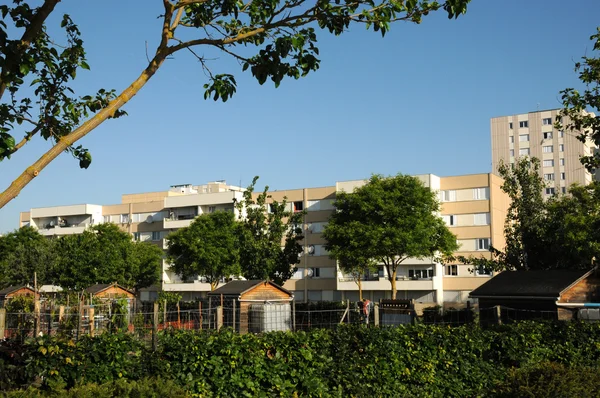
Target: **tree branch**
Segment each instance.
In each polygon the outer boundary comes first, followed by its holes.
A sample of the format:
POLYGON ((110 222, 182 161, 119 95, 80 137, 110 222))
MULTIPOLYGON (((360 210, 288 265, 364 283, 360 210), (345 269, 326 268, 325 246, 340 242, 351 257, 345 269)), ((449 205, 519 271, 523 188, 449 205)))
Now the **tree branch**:
POLYGON ((6 59, 0 75, 0 99, 1 99, 7 87, 7 83, 5 80, 8 74, 13 72, 14 69, 18 66, 20 59, 25 51, 38 34, 42 31, 44 23, 57 4, 61 0, 46 0, 42 6, 38 10, 36 14, 22 36, 20 45, 18 47, 18 52, 12 57, 6 59))

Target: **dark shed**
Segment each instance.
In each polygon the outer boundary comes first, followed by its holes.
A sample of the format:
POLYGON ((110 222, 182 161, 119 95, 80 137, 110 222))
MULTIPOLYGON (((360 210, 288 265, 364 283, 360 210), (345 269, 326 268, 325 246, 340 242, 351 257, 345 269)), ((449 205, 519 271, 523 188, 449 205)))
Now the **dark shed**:
POLYGON ((598 303, 600 298, 599 292, 600 278, 595 270, 535 270, 531 271, 505 271, 496 276, 478 288, 471 292, 470 297, 478 299, 482 322, 487 318, 486 312, 497 306, 502 306, 501 317, 503 322, 517 320, 538 318, 553 319, 572 319, 577 309, 598 303))

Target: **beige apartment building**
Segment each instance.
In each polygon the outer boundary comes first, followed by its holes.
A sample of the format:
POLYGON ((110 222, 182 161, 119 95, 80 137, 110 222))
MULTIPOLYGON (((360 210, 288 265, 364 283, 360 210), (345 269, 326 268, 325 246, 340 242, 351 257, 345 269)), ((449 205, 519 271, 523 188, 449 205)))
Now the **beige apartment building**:
POLYGON ((553 127, 560 109, 554 109, 510 116, 491 118, 491 139, 493 172, 496 173, 501 160, 507 163, 513 163, 520 157, 537 157, 541 163, 540 173, 546 184, 544 195, 551 195, 557 193, 565 193, 571 184, 587 185, 592 181, 593 175, 584 168, 580 162, 580 157, 592 155, 596 147, 591 139, 585 142, 578 141, 576 132, 558 130, 553 127))
MULTIPOLYGON (((235 212, 238 217, 244 217, 233 207, 233 199, 241 199, 244 189, 219 181, 200 186, 186 185, 172 186, 169 191, 123 195, 121 205, 77 205, 34 209, 20 214, 20 225, 31 225, 47 236, 58 236, 70 233, 80 233, 94 223, 114 222, 138 240, 151 242, 166 248, 166 238, 170 232, 189 225, 194 218, 201 214, 222 210, 235 212)), ((329 257, 322 234, 333 208, 336 192, 349 191, 364 184, 366 180, 340 182, 327 187, 270 191, 271 200, 281 201, 286 196, 290 211, 306 211, 303 226, 305 232, 304 249, 297 271, 283 286, 293 292, 297 301, 358 300, 358 288, 353 279, 337 270, 336 261, 329 257)), ((501 179, 493 174, 476 174, 453 177, 440 177, 433 175, 418 175, 425 185, 439 192, 442 205, 440 214, 457 238, 460 245, 458 255, 489 256, 489 245, 502 248, 504 244, 502 231, 508 203, 507 197, 500 189, 501 179)), ((454 305, 466 302, 469 292, 482 284, 492 276, 483 270, 470 270, 468 266, 460 264, 440 264, 429 260, 409 259, 400 266, 397 279, 398 298, 410 298, 424 305, 443 304, 454 305)), ((142 299, 153 299, 159 289, 182 292, 185 299, 204 296, 211 288, 201 277, 183 280, 170 272, 165 262, 161 286, 142 293, 142 299)), ((379 271, 363 277, 363 296, 374 300, 390 297, 390 284, 382 266, 379 271)))

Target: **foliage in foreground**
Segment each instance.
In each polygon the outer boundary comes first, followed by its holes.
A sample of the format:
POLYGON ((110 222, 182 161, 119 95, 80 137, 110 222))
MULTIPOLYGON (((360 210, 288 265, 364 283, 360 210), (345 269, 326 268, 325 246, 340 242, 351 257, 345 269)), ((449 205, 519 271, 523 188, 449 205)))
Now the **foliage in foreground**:
MULTIPOLYGON (((334 330, 312 330, 308 332, 255 334, 240 335, 229 330, 214 332, 171 331, 159 334, 159 349, 153 353, 143 343, 129 335, 107 334, 92 339, 86 337, 76 343, 52 338, 39 338, 22 346, 5 344, 0 347, 0 389, 5 391, 35 385, 43 392, 62 391, 86 384, 101 384, 121 380, 138 381, 148 377, 170 380, 188 392, 202 396, 351 396, 502 396, 517 391, 513 396, 528 396, 526 391, 537 391, 544 386, 535 384, 550 374, 565 374, 564 383, 555 380, 551 391, 578 392, 577 396, 586 396, 577 389, 577 372, 590 373, 600 365, 600 324, 584 323, 540 323, 527 322, 488 329, 469 327, 416 326, 392 328, 340 327, 334 330), (552 363, 545 369, 536 369, 539 363, 552 363)), ((587 391, 596 391, 600 385, 597 379, 591 378, 587 391)))

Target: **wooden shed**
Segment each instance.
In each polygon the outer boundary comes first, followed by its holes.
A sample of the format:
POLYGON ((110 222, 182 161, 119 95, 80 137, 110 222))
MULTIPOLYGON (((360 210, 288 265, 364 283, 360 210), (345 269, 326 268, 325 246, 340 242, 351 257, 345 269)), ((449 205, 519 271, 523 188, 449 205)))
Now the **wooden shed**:
POLYGON ((85 292, 97 298, 110 300, 122 298, 125 298, 132 301, 135 297, 134 293, 126 289, 115 283, 112 284, 99 284, 93 285, 85 289, 85 292))
POLYGON ((494 317, 498 318, 498 305, 501 322, 509 322, 514 320, 537 319, 556 319, 565 320, 572 319, 576 316, 579 309, 587 307, 600 307, 600 276, 596 270, 536 270, 532 271, 505 271, 496 276, 478 288, 471 292, 470 297, 478 299, 481 320, 485 322, 487 318, 494 317))
POLYGON ((262 332, 278 330, 290 330, 293 326, 293 318, 292 309, 293 293, 270 281, 256 280, 246 280, 244 281, 232 281, 208 294, 210 305, 214 307, 221 306, 223 325, 232 327, 241 333, 250 332, 262 332))
MULTIPOLYGON (((35 293, 34 289, 28 286, 11 286, 4 289, 0 290, 0 302, 2 302, 18 296, 29 296, 34 297, 35 293)), ((36 296, 39 298, 39 292, 36 296)))

